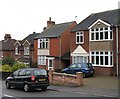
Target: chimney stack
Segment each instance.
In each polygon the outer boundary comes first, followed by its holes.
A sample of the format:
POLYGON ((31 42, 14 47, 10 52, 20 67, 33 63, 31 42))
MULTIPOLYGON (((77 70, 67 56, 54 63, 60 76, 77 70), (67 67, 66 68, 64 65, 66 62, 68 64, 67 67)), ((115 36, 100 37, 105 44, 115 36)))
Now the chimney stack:
POLYGON ((55 22, 53 21, 51 21, 51 17, 49 17, 49 21, 47 21, 47 28, 49 28, 54 25, 55 25, 55 22))
POLYGON ((9 34, 5 34, 4 39, 5 40, 11 39, 11 35, 9 34))

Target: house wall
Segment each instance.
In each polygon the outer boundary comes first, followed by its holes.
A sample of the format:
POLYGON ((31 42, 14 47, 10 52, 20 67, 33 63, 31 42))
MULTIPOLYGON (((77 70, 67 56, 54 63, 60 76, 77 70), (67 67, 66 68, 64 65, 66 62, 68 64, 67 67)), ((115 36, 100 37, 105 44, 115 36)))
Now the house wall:
POLYGON ((36 62, 37 62, 37 53, 38 47, 38 43, 37 39, 34 39, 34 57, 33 61, 36 62))
POLYGON ((72 30, 74 26, 78 24, 75 22, 67 29, 66 30, 63 34, 62 32, 61 39, 62 43, 61 41, 62 48, 62 56, 69 52, 70 52, 70 34, 71 28, 72 30))
MULTIPOLYGON (((72 33, 70 33, 70 53, 71 53, 76 49, 78 45, 81 45, 85 50, 86 51, 89 53, 89 32, 90 31, 86 30, 84 32, 84 43, 82 44, 76 44, 76 32, 72 33)), ((72 63, 72 57, 70 57, 70 63, 72 63)))
POLYGON ((58 38, 51 38, 50 41, 50 56, 60 56, 60 39, 58 38))

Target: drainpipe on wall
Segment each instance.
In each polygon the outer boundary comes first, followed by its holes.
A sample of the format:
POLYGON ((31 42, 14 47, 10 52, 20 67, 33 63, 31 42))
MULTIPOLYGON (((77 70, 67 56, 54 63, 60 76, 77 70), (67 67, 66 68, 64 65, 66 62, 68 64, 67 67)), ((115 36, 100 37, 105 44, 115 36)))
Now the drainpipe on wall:
POLYGON ((62 49, 61 44, 61 39, 62 38, 58 37, 60 42, 59 45, 60 50, 59 59, 60 60, 59 63, 59 69, 61 69, 61 52, 62 54, 61 47, 62 49))
POLYGON ((117 71, 117 77, 118 75, 118 26, 116 26, 116 65, 117 69, 116 67, 117 71))

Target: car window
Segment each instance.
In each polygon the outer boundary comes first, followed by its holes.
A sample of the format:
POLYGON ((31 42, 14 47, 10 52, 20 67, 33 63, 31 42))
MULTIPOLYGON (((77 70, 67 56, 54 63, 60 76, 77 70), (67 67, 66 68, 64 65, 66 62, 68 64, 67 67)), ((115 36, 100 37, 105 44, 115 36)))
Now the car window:
POLYGON ((34 75, 47 75, 47 74, 46 70, 42 70, 38 69, 40 70, 34 70, 34 75))
POLYGON ((77 68, 81 68, 82 67, 81 64, 77 64, 77 68))
POLYGON ((29 76, 30 74, 30 70, 26 70, 25 73, 26 76, 29 76))
POLYGON ((18 76, 19 70, 16 70, 13 74, 14 76, 18 76))
POLYGON ((72 64, 71 66, 70 64, 70 68, 76 68, 76 64, 72 64))
POLYGON ((20 70, 19 75, 20 76, 25 76, 26 74, 25 75, 25 70, 20 70))

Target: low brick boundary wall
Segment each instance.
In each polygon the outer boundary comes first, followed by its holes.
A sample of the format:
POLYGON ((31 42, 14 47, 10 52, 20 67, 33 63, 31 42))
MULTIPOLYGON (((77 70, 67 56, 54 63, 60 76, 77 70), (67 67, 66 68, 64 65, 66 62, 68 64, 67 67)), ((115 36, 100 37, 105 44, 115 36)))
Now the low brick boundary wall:
POLYGON ((50 84, 56 84, 61 85, 74 86, 82 86, 83 84, 83 73, 81 72, 76 73, 76 75, 67 74, 63 73, 58 73, 51 70, 49 70, 49 74, 50 84))

